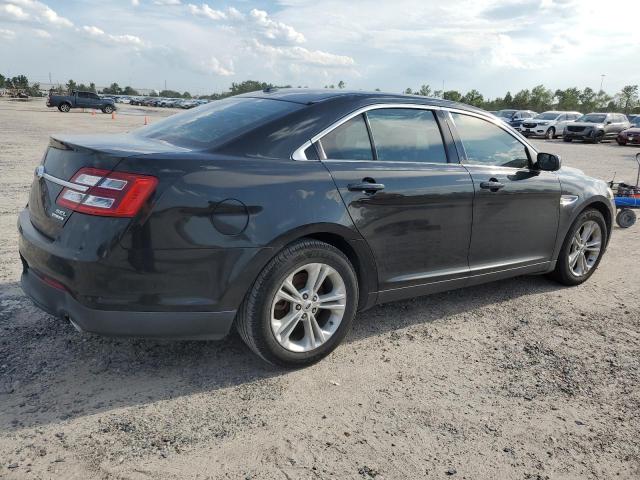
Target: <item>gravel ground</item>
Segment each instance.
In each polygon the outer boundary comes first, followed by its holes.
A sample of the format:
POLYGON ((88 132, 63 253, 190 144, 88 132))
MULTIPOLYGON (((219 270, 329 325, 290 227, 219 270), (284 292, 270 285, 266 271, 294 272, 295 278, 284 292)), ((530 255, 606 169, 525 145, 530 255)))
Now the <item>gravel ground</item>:
MULTIPOLYGON (((21 268, 17 251, 16 216, 26 202, 31 178, 51 132, 120 132, 142 125, 145 113, 152 122, 169 110, 124 108, 113 121, 109 115, 47 110, 41 100, 23 103, 0 100, 0 463, 0 478, 15 479, 181 479, 185 478, 318 479, 462 478, 471 479, 582 479, 640 478, 640 301, 640 227, 616 231, 598 272, 584 285, 566 289, 541 277, 526 277, 380 306, 358 316, 348 341, 323 362, 301 371, 286 371, 264 365, 254 357, 235 335, 222 342, 167 342, 103 338, 77 333, 70 325, 39 311, 22 294, 18 281, 21 268)), ((612 144, 588 145, 538 140, 533 142, 544 151, 561 154, 566 165, 577 167, 596 177, 635 180, 633 156, 639 149, 612 144)))

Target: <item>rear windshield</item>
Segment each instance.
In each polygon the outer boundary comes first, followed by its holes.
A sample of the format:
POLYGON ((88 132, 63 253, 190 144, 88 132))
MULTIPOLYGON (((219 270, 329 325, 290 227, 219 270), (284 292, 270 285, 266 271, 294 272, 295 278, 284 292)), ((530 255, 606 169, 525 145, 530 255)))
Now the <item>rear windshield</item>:
POLYGON ((504 118, 510 118, 515 114, 516 110, 501 110, 496 113, 496 116, 504 118))
POLYGON ((269 99, 232 97, 222 100, 218 100, 182 113, 173 115, 154 124, 137 130, 135 134, 142 137, 156 139, 180 146, 195 148, 211 148, 262 124, 300 109, 304 106, 294 103, 269 99))

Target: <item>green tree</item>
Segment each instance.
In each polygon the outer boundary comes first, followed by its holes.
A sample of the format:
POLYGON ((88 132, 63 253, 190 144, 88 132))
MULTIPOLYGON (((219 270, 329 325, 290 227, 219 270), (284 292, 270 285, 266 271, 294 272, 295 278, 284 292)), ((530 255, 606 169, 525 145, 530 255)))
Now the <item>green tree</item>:
POLYGON ((630 113, 635 107, 638 103, 639 97, 639 89, 638 85, 625 85, 622 89, 616 96, 617 101, 619 108, 623 110, 624 113, 630 113))
POLYGON ((580 106, 580 91, 577 87, 573 87, 563 90, 557 89, 554 95, 558 100, 558 110, 579 110, 580 106))
POLYGON ((503 100, 503 108, 512 108, 513 106, 513 99, 512 95, 510 91, 507 91, 507 92, 503 100))
POLYGON ((192 98, 192 94, 191 96, 190 92, 186 91, 184 93, 183 91, 182 97, 186 99, 190 99, 192 98))
POLYGON ((24 75, 19 75, 11 78, 11 83, 13 87, 13 88, 20 89, 28 89, 29 87, 29 83, 28 78, 24 75))
POLYGON ((531 93, 527 88, 516 93, 513 98, 513 108, 520 109, 529 109, 531 101, 531 93))
POLYGON ((530 99, 528 107, 530 109, 538 112, 542 112, 550 109, 552 105, 554 96, 553 92, 542 85, 536 85, 531 91, 530 99))
POLYGON ((427 84, 423 84, 420 88, 416 93, 418 95, 422 96, 426 96, 428 97, 432 95, 432 91, 430 86, 427 84))
POLYGON ((113 82, 110 87, 107 87, 103 89, 102 93, 109 94, 113 94, 115 95, 122 94, 122 89, 117 83, 113 82))
POLYGON ((338 88, 340 89, 344 89, 346 85, 344 81, 340 80, 338 84, 338 88))
POLYGON ((0 88, 4 88, 5 86, 5 76, 1 74, 0 75, 0 88))
POLYGON ((580 105, 581 111, 586 112, 590 112, 597 109, 597 95, 595 91, 589 87, 587 87, 579 94, 580 105))
POLYGON ((135 96, 139 95, 139 92, 131 87, 130 86, 126 86, 123 90, 123 94, 126 95, 135 96))
MULTIPOLYGON (((612 102, 613 98, 604 91, 600 90, 596 96, 596 105, 594 110, 614 110, 616 107, 609 108, 612 102)), ((589 112, 584 112, 587 113, 589 112)))
POLYGON ((462 101, 463 97, 461 93, 455 90, 448 90, 450 91, 445 91, 443 94, 443 98, 447 100, 458 102, 462 101))
POLYGON ((76 83, 74 80, 70 79, 66 84, 65 86, 68 92, 70 92, 78 90, 78 88, 76 83))
POLYGON ((161 97, 170 98, 181 98, 182 94, 180 92, 172 90, 163 90, 159 92, 159 96, 161 97))
POLYGON ((413 92, 411 88, 406 88, 404 92, 404 94, 410 95, 414 93, 413 92))
POLYGON ((473 89, 468 92, 462 97, 461 101, 466 104, 478 107, 482 107, 484 102, 484 98, 480 92, 475 89, 473 89))

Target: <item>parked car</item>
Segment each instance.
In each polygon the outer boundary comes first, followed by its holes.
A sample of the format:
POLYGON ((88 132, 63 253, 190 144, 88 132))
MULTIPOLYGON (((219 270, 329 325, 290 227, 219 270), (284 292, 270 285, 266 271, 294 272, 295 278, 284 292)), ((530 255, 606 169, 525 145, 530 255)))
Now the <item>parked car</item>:
POLYGON ((633 124, 635 124, 636 120, 639 119, 640 119, 640 114, 630 114, 632 115, 627 115, 628 120, 633 124))
POLYGON ((534 111, 526 110, 502 109, 495 114, 500 118, 506 123, 511 126, 518 131, 520 131, 522 123, 527 119, 532 118, 538 114, 534 111))
POLYGON ((636 144, 640 144, 640 115, 636 115, 631 123, 631 128, 621 131, 617 136, 616 140, 619 145, 636 144))
POLYGON ((470 106, 433 98, 375 93, 298 89, 272 89, 235 96, 177 114, 126 135, 53 135, 34 178, 28 205, 20 214, 18 227, 23 289, 43 310, 70 320, 77 329, 101 334, 215 339, 225 336, 234 326, 251 349, 267 361, 287 366, 307 365, 329 354, 346 336, 356 312, 378 304, 524 274, 549 274, 564 285, 579 285, 595 272, 609 240, 614 210, 609 186, 574 169, 561 169, 559 156, 540 152, 496 117, 470 106))
POLYGON ((70 95, 48 95, 46 102, 47 107, 57 107, 62 112, 68 112, 73 108, 89 108, 102 110, 105 113, 111 113, 116 110, 114 99, 100 98, 96 93, 90 92, 76 91, 72 91, 70 95))
POLYGON ((534 136, 542 136, 548 139, 556 138, 564 134, 564 129, 569 122, 574 121, 583 115, 579 112, 548 111, 537 115, 530 119, 525 120, 522 124, 521 128, 521 132, 525 137, 534 136))
POLYGON ((606 138, 616 138, 620 132, 631 127, 630 123, 624 114, 616 113, 589 113, 579 118, 575 121, 567 124, 563 137, 564 142, 570 142, 575 139, 582 140, 586 142, 597 143, 606 138))

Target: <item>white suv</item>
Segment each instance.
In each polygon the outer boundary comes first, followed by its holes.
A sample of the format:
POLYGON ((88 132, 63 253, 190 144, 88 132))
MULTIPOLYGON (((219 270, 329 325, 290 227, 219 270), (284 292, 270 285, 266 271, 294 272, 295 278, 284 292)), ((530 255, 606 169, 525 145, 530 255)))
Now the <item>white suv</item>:
POLYGON ((555 138, 564 134, 564 129, 568 123, 573 121, 582 116, 580 112, 547 111, 537 115, 533 118, 525 120, 521 126, 521 132, 525 137, 534 136, 543 136, 548 139, 555 138))

